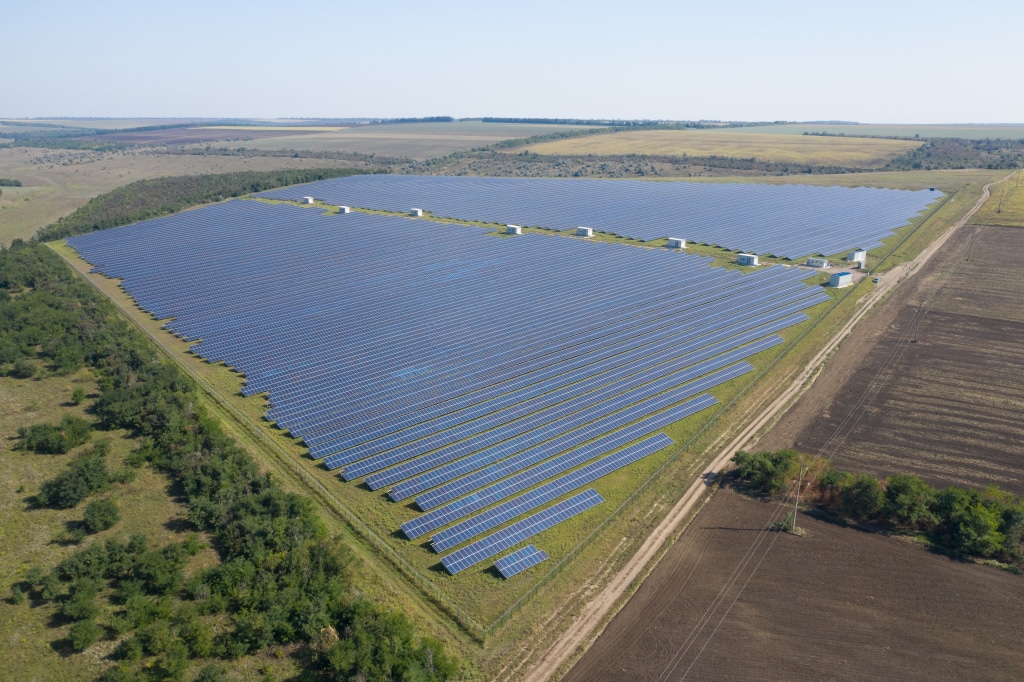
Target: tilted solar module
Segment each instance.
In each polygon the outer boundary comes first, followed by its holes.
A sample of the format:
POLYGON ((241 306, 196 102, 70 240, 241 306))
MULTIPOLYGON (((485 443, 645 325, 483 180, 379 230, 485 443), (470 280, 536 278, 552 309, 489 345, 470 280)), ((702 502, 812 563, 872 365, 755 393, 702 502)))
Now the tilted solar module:
POLYGON ((542 550, 538 550, 533 544, 527 546, 495 561, 495 566, 504 578, 508 579, 519 573, 548 559, 547 553, 542 550))
POLYGON ((442 565, 453 575, 516 545, 523 541, 568 519, 583 513, 604 501, 604 498, 593 489, 588 489, 481 539, 442 558, 442 565))
POLYGON ((584 225, 600 231, 646 240, 677 236, 690 241, 794 259, 813 254, 832 255, 857 247, 872 249, 941 196, 942 192, 897 190, 862 187, 823 187, 807 185, 724 184, 622 180, 366 175, 320 181, 261 193, 268 198, 299 200, 308 194, 332 203, 344 203, 365 208, 404 212, 416 205, 439 216, 503 224, 511 220, 520 225, 565 230, 584 225))

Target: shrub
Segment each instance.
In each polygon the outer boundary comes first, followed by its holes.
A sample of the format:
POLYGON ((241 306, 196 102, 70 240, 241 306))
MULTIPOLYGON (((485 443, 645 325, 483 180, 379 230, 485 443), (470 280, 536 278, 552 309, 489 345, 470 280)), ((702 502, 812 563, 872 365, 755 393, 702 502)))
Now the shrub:
POLYGON ((119 510, 115 502, 109 499, 107 500, 96 500, 89 503, 86 508, 84 516, 84 524, 89 533, 96 533, 110 528, 119 521, 119 510))
POLYGON ((739 476, 748 489, 769 495, 774 495, 783 492, 789 488, 790 480, 795 477, 793 470, 796 464, 798 455, 794 450, 781 450, 776 452, 761 452, 753 454, 742 451, 737 452, 733 459, 737 464, 739 476))
POLYGON ((990 556, 1003 549, 1004 537, 999 531, 1001 519, 999 512, 984 505, 980 493, 960 488, 952 487, 941 492, 936 499, 935 509, 940 521, 936 533, 937 539, 954 553, 963 556, 971 555, 990 556))
POLYGON ((106 488, 109 484, 110 479, 103 454, 95 452, 84 453, 71 462, 68 469, 42 484, 38 501, 44 506, 66 509, 75 507, 88 495, 106 488))
POLYGON ((86 442, 89 438, 91 425, 88 421, 66 413, 58 426, 46 423, 26 427, 18 427, 19 448, 42 454, 63 454, 86 442))
POLYGON ((69 632, 69 637, 73 647, 77 651, 82 651, 87 648, 100 639, 103 633, 102 628, 90 619, 85 620, 81 620, 72 625, 69 632))
POLYGON ((72 402, 76 405, 80 405, 84 401, 86 397, 86 393, 84 389, 80 387, 76 387, 72 393, 72 402))

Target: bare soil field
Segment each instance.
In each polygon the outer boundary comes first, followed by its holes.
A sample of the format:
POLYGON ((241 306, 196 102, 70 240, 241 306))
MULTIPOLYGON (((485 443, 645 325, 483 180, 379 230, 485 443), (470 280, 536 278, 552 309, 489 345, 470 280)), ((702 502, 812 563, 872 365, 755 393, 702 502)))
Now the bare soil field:
POLYGON ((758 442, 757 449, 794 448, 807 453, 830 455, 836 468, 884 476, 899 472, 916 474, 937 486, 960 485, 980 487, 994 483, 1020 496, 1024 492, 1024 394, 1019 378, 1024 375, 1024 287, 1019 277, 1018 255, 1024 248, 1024 232, 1021 228, 968 225, 955 234, 926 269, 899 289, 844 344, 816 382, 767 435, 758 442))
POLYGON ((920 142, 900 140, 813 136, 775 135, 756 135, 737 129, 723 130, 668 130, 634 131, 573 138, 540 143, 527 147, 530 151, 540 154, 573 155, 598 155, 647 154, 663 156, 721 156, 787 163, 872 168, 883 166, 888 161, 919 146, 920 142))
MULTIPOLYGON (((271 137, 242 145, 246 147, 261 150, 282 150, 339 151, 373 154, 422 160, 463 150, 482 147, 507 139, 522 138, 588 127, 560 125, 484 123, 479 121, 459 121, 448 123, 418 123, 366 126, 339 129, 333 132, 319 132, 296 138, 271 137)), ((219 143, 215 146, 234 148, 240 145, 234 143, 219 143)))
POLYGON ((245 141, 264 138, 285 138, 313 134, 313 132, 301 129, 277 128, 271 129, 261 128, 249 129, 244 127, 232 128, 198 128, 175 128, 160 130, 114 133, 84 138, 98 142, 119 142, 140 145, 177 145, 227 141, 245 141))
POLYGON ((849 529, 804 516, 799 521, 807 536, 761 532, 775 505, 748 499, 726 488, 719 491, 577 665, 563 679, 575 682, 602 680, 680 680, 889 679, 898 680, 967 679, 1020 679, 1024 674, 1024 632, 1019 628, 1024 591, 1022 578, 997 569, 938 557, 911 543, 849 529), (732 575, 758 537, 763 541, 741 572, 732 575))

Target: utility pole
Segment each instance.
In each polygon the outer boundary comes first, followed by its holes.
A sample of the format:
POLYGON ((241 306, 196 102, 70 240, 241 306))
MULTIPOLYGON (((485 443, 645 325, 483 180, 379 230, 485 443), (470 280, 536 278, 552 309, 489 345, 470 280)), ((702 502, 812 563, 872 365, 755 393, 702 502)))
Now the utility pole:
POLYGON ((796 524, 800 490, 802 482, 802 474, 805 466, 801 463, 799 469, 794 506, 791 528, 791 532, 796 533, 796 524))

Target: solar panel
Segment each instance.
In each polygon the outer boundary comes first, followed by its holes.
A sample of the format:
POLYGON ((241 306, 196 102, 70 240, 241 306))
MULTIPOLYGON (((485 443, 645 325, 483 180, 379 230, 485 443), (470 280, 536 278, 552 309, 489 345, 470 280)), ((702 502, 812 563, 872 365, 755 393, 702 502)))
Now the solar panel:
POLYGON ((593 489, 589 489, 547 508, 456 551, 442 558, 442 563, 448 572, 454 575, 570 518, 583 513, 605 500, 593 489))
POLYGON ((570 231, 582 223, 600 231, 651 241, 674 234, 690 241, 794 259, 814 254, 833 255, 859 246, 871 250, 942 195, 938 192, 897 190, 862 187, 822 187, 806 185, 723 184, 619 180, 366 175, 327 180, 261 193, 268 198, 299 200, 308 193, 333 204, 343 200, 365 208, 405 212, 412 203, 441 216, 501 224, 510 219, 522 225, 570 231))
POLYGON ((495 561, 495 566, 504 578, 507 579, 548 559, 547 553, 542 550, 539 550, 532 544, 525 547, 495 561))
MULTIPOLYGON (((434 535, 430 541, 435 552, 442 552, 465 542, 469 539, 551 501, 671 445, 673 441, 664 434, 658 434, 600 459, 489 509, 434 535)), ((509 482, 508 487, 522 489, 536 483, 528 474, 520 474, 509 482)), ((479 496, 477 508, 482 508, 512 493, 501 491, 496 496, 479 496)), ((586 455, 578 455, 570 458, 569 467, 584 463, 586 455)))

